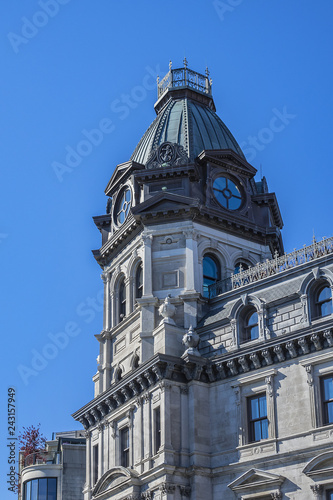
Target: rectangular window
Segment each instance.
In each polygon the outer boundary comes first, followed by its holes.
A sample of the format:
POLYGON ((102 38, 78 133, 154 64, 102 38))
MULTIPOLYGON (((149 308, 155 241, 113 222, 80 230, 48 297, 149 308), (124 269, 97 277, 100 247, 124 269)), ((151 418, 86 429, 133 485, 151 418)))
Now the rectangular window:
POLYGON ((330 490, 326 492, 326 500, 333 500, 333 490, 330 490))
POLYGON ((268 437, 268 424, 267 413, 266 394, 260 394, 253 397, 248 398, 248 418, 249 438, 249 442, 254 442, 269 438, 268 437))
POLYGON ((93 485, 95 485, 98 479, 98 445, 94 445, 96 446, 93 446, 93 485))
POLYGON ((57 478, 39 478, 41 479, 36 479, 25 482, 23 488, 23 500, 56 500, 57 494, 57 478))
POLYGON ((122 429, 121 428, 120 435, 121 461, 121 465, 124 467, 128 467, 129 465, 129 429, 130 428, 126 427, 122 429))
POLYGON ((154 424, 154 453, 157 454, 161 445, 161 430, 160 407, 154 409, 154 414, 153 412, 154 418, 153 417, 154 424))
POLYGON ((322 402, 323 420, 323 424, 326 425, 333 423, 333 374, 321 378, 321 390, 322 402))

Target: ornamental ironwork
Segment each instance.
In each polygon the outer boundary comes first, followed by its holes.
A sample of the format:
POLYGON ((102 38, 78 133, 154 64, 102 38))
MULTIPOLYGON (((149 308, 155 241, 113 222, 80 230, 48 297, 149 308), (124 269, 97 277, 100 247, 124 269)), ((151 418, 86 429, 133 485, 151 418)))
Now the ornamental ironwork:
POLYGON ((259 262, 254 266, 243 270, 241 265, 237 274, 233 274, 227 279, 216 282, 208 287, 209 298, 212 298, 225 292, 233 290, 268 277, 296 267, 311 261, 318 259, 323 256, 333 253, 333 236, 322 240, 318 242, 314 239, 311 245, 302 247, 303 248, 281 256, 276 252, 274 258, 261 263, 259 262))
POLYGON ((211 89, 212 85, 212 81, 209 77, 209 72, 206 67, 206 74, 204 75, 194 71, 187 68, 187 62, 185 58, 183 68, 171 69, 171 65, 169 71, 162 80, 158 81, 157 88, 158 86, 158 99, 169 89, 174 88, 183 88, 185 87, 190 88, 198 92, 211 96, 213 91, 211 89))

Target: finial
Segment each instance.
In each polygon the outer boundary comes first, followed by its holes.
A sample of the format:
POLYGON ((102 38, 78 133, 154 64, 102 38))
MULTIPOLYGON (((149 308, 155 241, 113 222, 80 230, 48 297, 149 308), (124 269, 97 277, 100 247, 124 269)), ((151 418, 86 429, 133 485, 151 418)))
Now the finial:
POLYGON ((157 86, 159 83, 159 76, 157 76, 157 86))
POLYGON ((205 73, 207 78, 208 78, 210 73, 208 69, 208 66, 206 66, 206 68, 205 73))
POLYGON ((185 56, 183 61, 184 65, 185 70, 187 67, 188 62, 185 56))
POLYGON ((313 244, 317 243, 316 242, 315 233, 314 228, 313 230, 313 244))
POLYGON ((172 67, 172 62, 170 59, 169 64, 169 71, 171 71, 172 67))

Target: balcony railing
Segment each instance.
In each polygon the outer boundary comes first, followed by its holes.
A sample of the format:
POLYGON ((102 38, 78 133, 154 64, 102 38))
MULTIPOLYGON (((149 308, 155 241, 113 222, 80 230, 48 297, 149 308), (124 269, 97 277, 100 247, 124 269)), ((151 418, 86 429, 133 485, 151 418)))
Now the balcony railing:
POLYGON ((322 240, 318 242, 314 239, 311 245, 302 247, 304 248, 279 256, 276 251, 274 258, 261 263, 257 263, 255 266, 242 270, 240 267, 240 272, 236 274, 232 274, 229 278, 216 282, 208 287, 210 299, 225 292, 236 289, 251 283, 256 282, 270 276, 275 275, 287 270, 317 259, 325 255, 333 253, 333 236, 322 240))
POLYGON ((60 464, 61 462, 61 453, 59 452, 58 452, 39 451, 28 455, 24 460, 24 467, 27 467, 32 465, 55 464, 60 464))
POLYGON ((209 73, 207 68, 206 71, 206 75, 201 74, 188 69, 186 59, 184 59, 184 67, 182 68, 172 69, 170 64, 169 68, 170 68, 169 72, 167 73, 161 81, 158 81, 158 98, 162 96, 167 89, 173 88, 188 87, 200 92, 211 96, 213 91, 211 90, 212 82, 209 78, 209 73))

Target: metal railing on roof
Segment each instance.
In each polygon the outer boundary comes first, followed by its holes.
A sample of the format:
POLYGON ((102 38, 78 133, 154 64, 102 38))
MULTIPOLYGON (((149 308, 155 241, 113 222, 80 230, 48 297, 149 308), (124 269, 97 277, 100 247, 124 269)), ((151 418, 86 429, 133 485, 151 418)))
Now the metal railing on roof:
POLYGON ((32 465, 55 464, 60 464, 61 462, 61 454, 60 452, 52 451, 38 451, 31 454, 27 455, 24 460, 24 467, 27 467, 32 465))
POLYGON ((186 87, 191 88, 206 95, 211 96, 213 91, 211 89, 212 85, 212 81, 209 77, 209 72, 207 67, 205 75, 193 71, 187 68, 187 61, 185 57, 184 62, 184 67, 182 68, 172 69, 172 65, 170 61, 169 68, 169 72, 165 75, 163 79, 157 81, 158 93, 158 98, 162 96, 167 89, 174 88, 186 87))
POLYGON ((270 276, 275 275, 287 270, 317 259, 325 255, 333 253, 333 236, 317 242, 314 237, 312 244, 303 248, 281 256, 276 252, 274 258, 261 263, 259 262, 254 266, 243 270, 240 265, 240 270, 237 274, 233 274, 227 279, 216 282, 208 287, 208 297, 212 298, 225 292, 236 289, 241 287, 258 281, 270 276))

